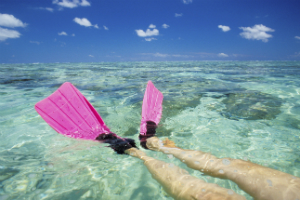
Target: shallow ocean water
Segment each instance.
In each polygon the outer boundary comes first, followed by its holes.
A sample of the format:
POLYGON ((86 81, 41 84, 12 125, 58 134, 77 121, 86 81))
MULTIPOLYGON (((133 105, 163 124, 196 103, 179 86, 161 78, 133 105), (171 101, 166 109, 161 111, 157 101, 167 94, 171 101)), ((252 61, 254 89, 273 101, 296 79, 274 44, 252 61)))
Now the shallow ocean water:
MULTIPOLYGON (((207 151, 219 157, 229 157, 247 160, 300 177, 300 62, 287 61, 215 62, 201 62, 152 62, 84 63, 24 64, 0 64, 0 200, 25 199, 113 199, 171 199, 151 176, 141 160, 125 155, 118 155, 105 145, 92 141, 78 140, 62 136, 49 127, 34 109, 34 104, 50 95, 64 82, 71 82, 83 93, 100 114, 111 130, 121 136, 132 138, 138 143, 139 126, 141 118, 141 106, 147 81, 151 80, 164 95, 163 116, 157 130, 157 136, 162 138, 167 137, 174 141, 180 148, 207 151)), ((148 155, 183 168, 193 175, 208 182, 216 183, 243 195, 248 199, 253 199, 241 190, 233 182, 201 175, 201 172, 189 169, 182 163, 171 156, 160 153, 145 150, 148 155)))

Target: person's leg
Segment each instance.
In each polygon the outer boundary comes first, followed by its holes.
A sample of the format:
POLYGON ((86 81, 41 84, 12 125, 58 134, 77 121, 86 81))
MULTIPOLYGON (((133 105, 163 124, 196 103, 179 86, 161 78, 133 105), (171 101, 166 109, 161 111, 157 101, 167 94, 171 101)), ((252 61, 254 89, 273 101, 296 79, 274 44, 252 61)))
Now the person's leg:
POLYGON ((244 197, 237 194, 231 190, 226 189, 218 186, 219 185, 204 182, 204 181, 189 175, 188 172, 178 167, 173 164, 166 163, 147 156, 144 152, 137 149, 134 140, 127 138, 122 138, 113 133, 107 134, 101 134, 95 139, 104 143, 108 143, 110 148, 119 154, 123 154, 125 153, 143 160, 145 165, 148 169, 154 179, 158 181, 164 188, 166 192, 176 199, 188 200, 203 199, 210 199, 214 200, 223 199, 233 200, 240 199, 245 199, 244 197))
POLYGON ((179 148, 171 141, 169 140, 162 141, 156 137, 147 138, 146 144, 149 149, 163 152, 167 154, 170 154, 179 159, 189 167, 215 177, 232 180, 243 190, 256 199, 289 200, 300 200, 300 178, 279 171, 246 161, 237 159, 225 158, 218 158, 210 154, 201 151, 187 150, 179 148))
POLYGON ((197 178, 192 176, 185 170, 178 167, 173 164, 164 162, 153 158, 148 156, 142 151, 135 148, 131 148, 125 151, 125 153, 138 158, 144 161, 144 165, 147 167, 153 178, 159 182, 163 187, 166 192, 175 199, 186 200, 194 200, 198 199, 205 200, 220 200, 218 199, 235 200, 241 199, 245 200, 245 197, 237 194, 232 190, 223 188, 215 184, 209 183, 197 178))

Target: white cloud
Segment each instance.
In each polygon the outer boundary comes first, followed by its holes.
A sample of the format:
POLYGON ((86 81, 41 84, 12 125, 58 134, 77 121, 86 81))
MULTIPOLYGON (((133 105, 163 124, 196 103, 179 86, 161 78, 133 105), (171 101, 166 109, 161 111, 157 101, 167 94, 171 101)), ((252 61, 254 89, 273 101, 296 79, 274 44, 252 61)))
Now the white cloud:
POLYGON ((54 9, 52 8, 46 7, 45 9, 51 12, 53 12, 54 9))
POLYGON ((109 30, 108 27, 104 26, 103 27, 105 30, 109 30))
POLYGON ((193 57, 199 57, 205 59, 213 59, 222 58, 237 57, 248 57, 248 55, 236 54, 229 55, 224 53, 217 53, 219 54, 215 53, 201 52, 196 52, 192 54, 196 55, 193 57))
MULTIPOLYGON (((94 25, 91 24, 91 23, 88 19, 84 18, 76 18, 78 17, 74 18, 74 22, 75 22, 82 26, 89 27, 94 25)), ((95 25, 94 26, 95 28, 99 28, 97 24, 95 25)))
POLYGON ((12 28, 17 27, 23 27, 27 26, 27 24, 22 22, 22 21, 16 18, 12 15, 6 14, 1 14, 0 12, 0 26, 8 27, 12 28))
POLYGON ((81 0, 83 1, 79 4, 82 6, 90 6, 90 3, 86 0, 81 0))
POLYGON ((75 35, 73 32, 72 36, 74 37, 75 35))
POLYGON ((141 53, 141 55, 148 56, 161 57, 166 57, 171 56, 167 54, 163 54, 156 52, 158 53, 141 53))
POLYGON ((170 27, 169 25, 165 24, 163 24, 162 27, 166 29, 170 27))
POLYGON ((230 27, 229 26, 219 25, 218 28, 222 29, 223 32, 226 32, 230 30, 230 27))
POLYGON ((71 2, 67 0, 62 0, 62 2, 59 2, 59 0, 53 0, 53 4, 56 4, 63 7, 72 8, 78 7, 78 3, 77 3, 74 1, 71 2))
POLYGON ((153 56, 158 57, 166 57, 170 55, 166 54, 156 53, 154 54, 153 55, 153 56))
POLYGON ((3 41, 9 38, 19 38, 21 34, 17 31, 13 30, 11 30, 3 28, 0 27, 0 41, 3 41))
POLYGON ((196 54, 196 55, 202 58, 215 58, 216 56, 216 54, 212 53, 203 52, 199 52, 194 54, 196 54))
POLYGON ((295 36, 295 39, 299 39, 300 41, 300 36, 295 36))
POLYGON ((61 35, 67 36, 67 33, 63 31, 57 34, 61 36, 63 36, 61 35))
POLYGON ((176 54, 169 55, 171 54, 164 54, 160 53, 156 52, 158 53, 142 53, 139 55, 150 56, 164 58, 168 57, 179 58, 193 58, 196 56, 192 55, 188 55, 176 54))
POLYGON ((243 31, 244 32, 240 33, 241 37, 245 38, 251 40, 249 39, 256 40, 262 40, 264 42, 268 42, 268 39, 274 36, 271 35, 266 32, 273 32, 276 30, 267 27, 261 24, 260 25, 256 25, 251 28, 252 27, 240 27, 243 31))
POLYGON ((39 45, 41 43, 37 41, 30 41, 30 43, 33 43, 39 45))
POLYGON ((158 39, 151 37, 153 38, 145 38, 145 41, 149 41, 149 42, 153 40, 157 40, 158 39))
POLYGON ((159 35, 159 31, 160 30, 156 29, 156 25, 152 24, 150 24, 148 30, 147 28, 146 32, 141 29, 135 30, 138 36, 141 37, 149 37, 144 40, 149 42, 153 40, 158 40, 155 38, 150 36, 155 36, 159 35))
POLYGON ((184 5, 185 4, 189 4, 193 2, 193 0, 183 0, 184 5))
POLYGON ((99 26, 97 24, 93 25, 91 23, 87 18, 79 18, 77 17, 72 20, 82 26, 88 27, 95 26, 93 27, 99 29, 99 26))
POLYGON ((146 32, 140 29, 139 30, 135 30, 138 36, 141 37, 147 37, 159 35, 159 30, 157 29, 152 29, 154 30, 147 29, 146 32))
POLYGON ((182 17, 184 15, 181 13, 175 13, 175 17, 182 17))
POLYGON ((153 29, 156 28, 156 25, 151 24, 150 23, 149 28, 153 29))
POLYGON ((54 9, 49 7, 40 7, 36 9, 45 10, 52 12, 54 11, 54 9))
POLYGON ((89 55, 89 57, 95 57, 93 55, 89 55))
POLYGON ((80 6, 90 6, 90 3, 86 0, 81 0, 83 1, 77 0, 63 0, 61 1, 57 0, 53 0, 53 2, 51 3, 56 4, 62 7, 73 8, 80 6))
POLYGON ((228 57, 228 55, 224 53, 219 53, 218 56, 220 57, 224 57, 222 58, 228 57))
POLYGON ((185 55, 177 54, 173 54, 172 57, 181 58, 192 58, 195 56, 189 55, 185 55))
POLYGON ((293 58, 297 58, 300 57, 300 52, 295 52, 293 55, 289 56, 289 57, 293 58))

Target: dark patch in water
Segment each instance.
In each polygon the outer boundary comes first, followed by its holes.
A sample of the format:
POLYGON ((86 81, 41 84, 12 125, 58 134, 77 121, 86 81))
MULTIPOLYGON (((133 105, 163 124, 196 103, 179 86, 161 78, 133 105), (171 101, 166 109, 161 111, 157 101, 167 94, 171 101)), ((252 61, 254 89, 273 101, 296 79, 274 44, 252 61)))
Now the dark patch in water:
POLYGON ((0 81, 0 84, 14 84, 15 83, 26 82, 34 80, 35 79, 29 79, 23 78, 25 79, 14 79, 8 80, 0 81))
POLYGON ((158 127, 156 131, 157 132, 157 136, 160 137, 167 137, 171 136, 171 134, 173 130, 174 129, 167 129, 163 126, 158 125, 158 127))
POLYGON ((66 72, 65 74, 69 77, 75 77, 79 75, 76 73, 72 73, 66 72))
POLYGON ((60 200, 58 199, 65 200, 77 200, 81 199, 81 197, 90 189, 75 189, 69 192, 66 192, 62 194, 56 195, 51 197, 51 199, 60 200))
POLYGON ((137 132, 138 134, 138 130, 136 128, 130 127, 129 129, 122 134, 122 136, 132 136, 136 134, 137 132))
POLYGON ((74 83, 73 84, 78 90, 82 92, 83 90, 96 91, 103 89, 104 88, 98 87, 100 86, 95 86, 91 84, 87 85, 81 85, 74 83))
POLYGON ((36 184, 36 188, 39 189, 46 189, 50 187, 52 183, 52 178, 50 178, 46 176, 46 177, 43 178, 38 180, 36 184))
POLYGON ((51 84, 47 85, 47 87, 52 88, 58 89, 63 83, 53 83, 55 84, 51 84))
POLYGON ((300 129, 300 120, 294 118, 290 118, 288 121, 287 125, 290 127, 297 129, 300 129))
POLYGON ((18 173, 19 173, 19 170, 10 168, 6 168, 4 169, 0 169, 0 184, 3 180, 4 181, 14 176, 18 173))
POLYGON ((221 81, 222 80, 228 81, 236 83, 245 82, 257 82, 255 83, 267 82, 261 77, 231 77, 225 76, 227 77, 220 77, 221 81))
POLYGON ((292 116, 294 115, 289 115, 285 114, 287 115, 282 116, 283 118, 278 120, 276 123, 276 125, 283 126, 290 128, 296 129, 300 129, 300 120, 297 119, 292 116))
POLYGON ((300 105, 297 105, 291 108, 291 113, 298 115, 300 115, 300 105))
POLYGON ((200 96, 196 96, 193 98, 186 98, 183 96, 176 98, 165 98, 163 104, 163 110, 162 121, 165 121, 165 119, 170 117, 175 116, 187 108, 194 108, 198 105, 200 104, 200 99, 202 95, 198 95, 200 96))
POLYGON ((143 200, 158 199, 159 199, 159 195, 155 195, 153 198, 153 188, 148 185, 147 185, 144 183, 139 183, 139 187, 138 188, 134 188, 131 190, 133 190, 132 194, 129 199, 140 199, 142 197, 143 200))
POLYGON ((23 91, 32 91, 34 89, 26 89, 23 91))
POLYGON ((222 101, 226 106, 226 109, 223 110, 222 115, 230 119, 237 120, 241 119, 252 120, 268 119, 267 120, 273 119, 281 112, 280 107, 282 103, 282 99, 265 93, 252 91, 246 91, 244 92, 236 93, 232 93, 226 94, 227 98, 222 101))
MULTIPOLYGON (((46 83, 52 82, 52 81, 57 79, 59 77, 53 76, 51 76, 47 74, 46 76, 41 73, 38 71, 34 72, 26 73, 23 71, 15 71, 11 73, 21 73, 19 74, 9 74, 5 77, 0 77, 0 84, 13 86, 19 89, 27 89, 28 92, 34 88, 41 87, 47 87, 50 85, 46 83)), ((60 84, 59 87, 61 84, 60 82, 60 84)), ((51 88, 51 83, 50 86, 51 88)))
POLYGON ((298 158, 299 159, 295 159, 294 163, 298 165, 300 164, 300 159, 298 158))

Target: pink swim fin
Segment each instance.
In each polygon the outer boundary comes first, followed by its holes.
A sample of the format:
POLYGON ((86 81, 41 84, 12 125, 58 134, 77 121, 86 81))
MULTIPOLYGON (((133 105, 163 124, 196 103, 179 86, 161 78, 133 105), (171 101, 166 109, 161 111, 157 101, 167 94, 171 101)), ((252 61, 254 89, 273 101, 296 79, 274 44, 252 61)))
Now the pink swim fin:
POLYGON ((140 128, 140 136, 146 136, 147 132, 147 128, 149 133, 149 128, 155 129, 160 121, 162 114, 162 109, 163 95, 154 85, 151 81, 148 81, 147 87, 144 96, 142 108, 142 116, 140 128))
POLYGON ((99 134, 106 134, 110 133, 110 130, 105 124, 101 117, 94 108, 89 102, 80 92, 77 88, 70 83, 66 82, 52 94, 50 96, 39 102, 35 105, 35 109, 48 124, 55 130, 59 133, 69 137, 83 139, 91 140, 95 140, 99 134))

